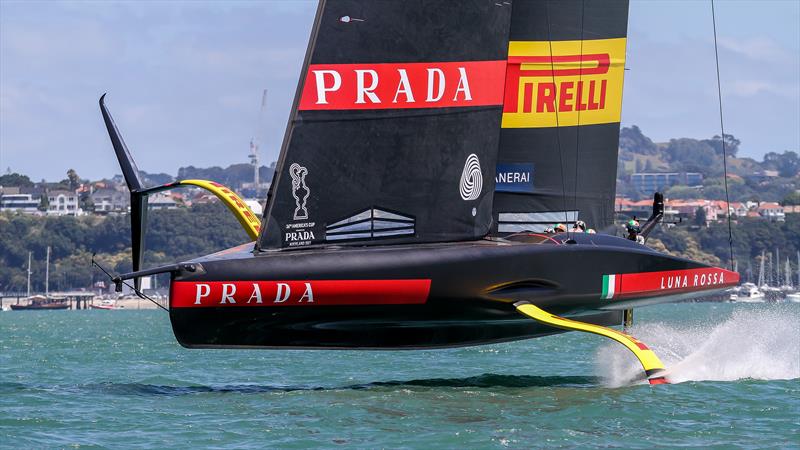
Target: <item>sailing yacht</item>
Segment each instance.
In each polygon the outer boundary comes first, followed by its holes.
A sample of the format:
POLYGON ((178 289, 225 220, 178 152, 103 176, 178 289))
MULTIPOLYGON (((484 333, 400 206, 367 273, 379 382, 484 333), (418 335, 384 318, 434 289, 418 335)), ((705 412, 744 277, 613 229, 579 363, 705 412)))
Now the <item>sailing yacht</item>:
POLYGON ((31 253, 29 252, 27 275, 28 276, 27 287, 27 304, 14 304, 10 305, 10 310, 61 310, 70 308, 69 302, 64 297, 54 297, 49 294, 49 277, 50 255, 51 248, 48 245, 46 256, 45 295, 35 295, 31 296, 31 285, 30 278, 32 273, 31 268, 31 253))
MULTIPOLYGON (((606 326, 621 325, 625 310, 727 289, 740 282, 736 272, 661 253, 636 242, 612 235, 569 232, 544 235, 545 228, 582 221, 599 230, 613 230, 616 169, 627 36, 628 1, 435 1, 377 2, 353 0, 320 1, 279 159, 260 221, 231 189, 205 180, 187 180, 146 188, 103 99, 99 100, 102 113, 131 194, 134 272, 113 277, 117 285, 154 273, 171 273, 169 316, 179 344, 192 348, 416 349, 484 344, 544 336, 567 330, 587 331, 617 340, 637 355, 650 378, 660 364, 645 344, 606 326), (233 212, 254 241, 214 254, 154 269, 142 269, 147 195, 182 186, 197 186, 215 193, 233 212)), ((657 223, 663 211, 663 200, 656 196, 651 224, 657 223)))

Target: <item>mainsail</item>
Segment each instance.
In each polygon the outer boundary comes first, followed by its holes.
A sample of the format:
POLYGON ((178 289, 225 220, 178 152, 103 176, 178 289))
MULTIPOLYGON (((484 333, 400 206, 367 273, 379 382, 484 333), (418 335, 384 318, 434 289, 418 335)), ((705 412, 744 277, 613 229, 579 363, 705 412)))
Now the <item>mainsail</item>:
POLYGON ((389 1, 329 0, 320 3, 274 183, 270 191, 259 243, 260 249, 298 247, 321 244, 352 244, 434 242, 474 239, 488 234, 491 228, 494 172, 498 147, 511 10, 510 2, 480 1, 463 2, 420 0, 400 2, 389 1))
POLYGON ((627 30, 628 2, 624 0, 543 0, 514 2, 511 26, 501 135, 497 166, 494 211, 498 233, 540 231, 559 222, 585 221, 591 227, 602 229, 612 224, 627 30))

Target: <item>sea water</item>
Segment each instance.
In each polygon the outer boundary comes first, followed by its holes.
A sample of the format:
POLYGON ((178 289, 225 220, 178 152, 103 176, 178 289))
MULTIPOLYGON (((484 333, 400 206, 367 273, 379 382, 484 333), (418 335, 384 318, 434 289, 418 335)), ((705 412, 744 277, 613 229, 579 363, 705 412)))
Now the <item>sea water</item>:
POLYGON ((520 342, 466 348, 418 351, 361 351, 189 350, 181 348, 172 336, 168 318, 163 311, 34 311, 0 313, 0 448, 102 447, 177 448, 295 448, 318 447, 397 448, 565 448, 604 447, 627 448, 700 447, 723 448, 800 448, 800 304, 736 304, 684 303, 637 309, 632 333, 651 346, 665 363, 675 384, 654 386, 626 382, 641 370, 633 356, 620 346, 591 335, 570 333, 520 342))

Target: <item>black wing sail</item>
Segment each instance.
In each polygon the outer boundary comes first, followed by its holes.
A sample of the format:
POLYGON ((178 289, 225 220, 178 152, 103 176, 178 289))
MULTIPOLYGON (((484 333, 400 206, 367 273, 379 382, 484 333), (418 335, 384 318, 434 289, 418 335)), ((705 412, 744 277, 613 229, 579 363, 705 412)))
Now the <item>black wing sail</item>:
POLYGON ((559 222, 585 221, 589 227, 601 229, 613 222, 620 120, 627 31, 628 0, 546 0, 542 1, 516 1, 513 5, 503 118, 497 166, 494 211, 499 234, 526 231, 540 231, 559 222))
POLYGON ((335 245, 386 243, 435 242, 475 239, 487 235, 491 229, 494 174, 500 127, 511 8, 506 2, 484 1, 455 2, 446 0, 381 1, 327 0, 320 5, 275 180, 266 207, 259 248, 264 249, 329 244, 335 245))

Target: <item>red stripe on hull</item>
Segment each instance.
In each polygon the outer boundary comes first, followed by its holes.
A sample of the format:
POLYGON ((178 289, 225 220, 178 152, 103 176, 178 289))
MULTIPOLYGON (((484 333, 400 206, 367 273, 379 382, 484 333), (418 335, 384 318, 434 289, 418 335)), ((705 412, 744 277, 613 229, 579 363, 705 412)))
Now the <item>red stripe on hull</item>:
POLYGON ((427 279, 406 279, 404 280, 303 280, 279 281, 173 281, 171 289, 170 304, 172 308, 234 307, 314 306, 349 305, 403 305, 424 304, 428 299, 431 281, 427 279))
POLYGON ((739 273, 719 268, 701 268, 699 269, 692 269, 669 271, 620 274, 616 276, 618 290, 615 293, 614 298, 638 297, 692 292, 736 286, 739 282, 739 273))

